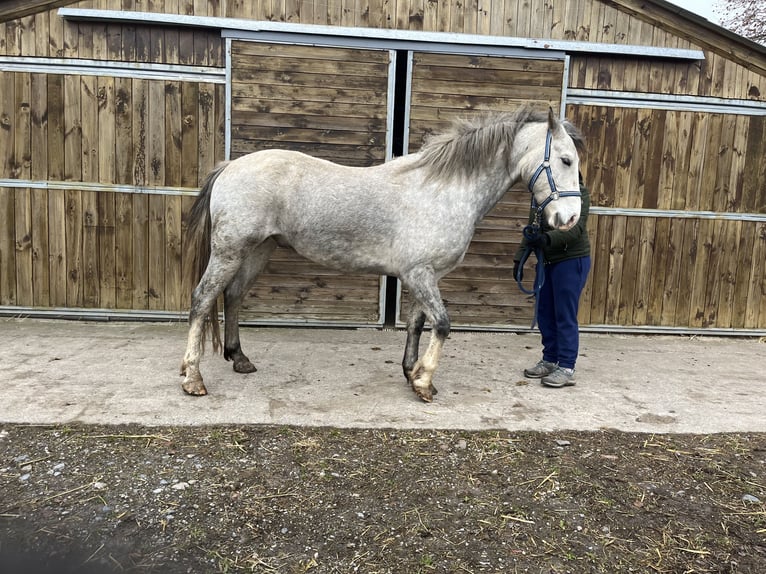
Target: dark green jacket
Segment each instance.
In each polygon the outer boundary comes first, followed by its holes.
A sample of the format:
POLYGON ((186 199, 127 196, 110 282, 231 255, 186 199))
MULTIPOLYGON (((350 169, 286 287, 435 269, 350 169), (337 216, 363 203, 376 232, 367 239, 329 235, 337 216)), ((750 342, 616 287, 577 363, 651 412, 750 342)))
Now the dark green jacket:
MULTIPOLYGON (((587 222, 590 205, 590 194, 586 186, 580 183, 580 190, 582 195, 581 212, 577 224, 567 231, 563 231, 549 228, 545 222, 542 223, 542 231, 548 234, 551 243, 544 249, 545 263, 554 263, 569 259, 577 258, 590 255, 590 244, 587 231, 587 222)), ((522 239, 521 244, 514 257, 514 261, 520 261, 526 246, 526 240, 522 239)), ((534 223, 535 210, 530 207, 529 224, 534 223)))

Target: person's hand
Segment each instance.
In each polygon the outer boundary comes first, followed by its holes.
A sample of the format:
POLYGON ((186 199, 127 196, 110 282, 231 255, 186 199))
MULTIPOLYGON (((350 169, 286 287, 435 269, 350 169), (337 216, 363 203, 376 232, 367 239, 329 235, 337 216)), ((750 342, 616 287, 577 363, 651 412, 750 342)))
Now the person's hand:
POLYGON ((518 281, 522 281, 523 279, 523 269, 520 265, 520 261, 516 260, 514 261, 513 272, 513 278, 517 280, 518 281))
POLYGON ((546 247, 550 244, 550 236, 546 233, 542 233, 537 236, 531 239, 527 239, 527 246, 533 249, 540 249, 546 247))

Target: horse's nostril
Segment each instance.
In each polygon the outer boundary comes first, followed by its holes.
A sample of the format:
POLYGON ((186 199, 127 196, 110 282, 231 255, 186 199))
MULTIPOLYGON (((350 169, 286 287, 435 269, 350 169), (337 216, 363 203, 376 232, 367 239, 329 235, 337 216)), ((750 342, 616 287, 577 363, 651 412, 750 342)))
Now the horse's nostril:
POLYGON ((563 217, 559 216, 559 221, 561 224, 561 228, 566 230, 574 226, 579 216, 577 215, 573 215, 566 221, 563 220, 563 217))

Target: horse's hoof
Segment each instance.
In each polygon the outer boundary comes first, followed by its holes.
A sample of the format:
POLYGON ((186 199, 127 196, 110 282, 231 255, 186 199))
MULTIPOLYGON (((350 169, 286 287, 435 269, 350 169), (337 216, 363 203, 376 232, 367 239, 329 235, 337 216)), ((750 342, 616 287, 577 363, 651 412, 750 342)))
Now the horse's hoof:
POLYGON ((419 379, 412 382, 412 388, 415 393, 423 402, 430 403, 433 401, 433 396, 438 392, 434 386, 429 382, 427 385, 422 383, 419 379))
POLYGON ((233 369, 235 372, 245 374, 255 372, 257 371, 257 368, 246 358, 242 360, 238 360, 233 363, 233 369))
POLYGON ((207 395, 207 390, 204 384, 201 379, 195 379, 191 380, 187 380, 182 383, 182 388, 184 392, 190 395, 195 396, 202 396, 207 395))

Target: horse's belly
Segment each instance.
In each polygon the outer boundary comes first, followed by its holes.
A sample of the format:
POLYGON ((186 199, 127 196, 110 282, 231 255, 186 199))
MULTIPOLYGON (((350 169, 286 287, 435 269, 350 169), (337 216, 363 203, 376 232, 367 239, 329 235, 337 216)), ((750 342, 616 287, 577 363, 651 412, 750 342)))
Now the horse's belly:
POLYGON ((387 256, 378 249, 357 242, 353 244, 345 241, 327 238, 316 242, 307 242, 296 240, 289 242, 296 252, 307 259, 333 269, 346 273, 394 274, 387 256))

